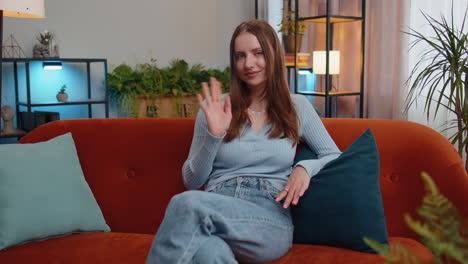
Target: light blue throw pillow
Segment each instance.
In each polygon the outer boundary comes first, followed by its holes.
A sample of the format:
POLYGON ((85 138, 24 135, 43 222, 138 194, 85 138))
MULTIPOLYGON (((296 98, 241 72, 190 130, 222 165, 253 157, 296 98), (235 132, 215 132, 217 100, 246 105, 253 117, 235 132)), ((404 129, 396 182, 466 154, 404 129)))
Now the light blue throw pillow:
POLYGON ((86 232, 111 231, 106 223, 101 211, 84 177, 71 133, 67 133, 45 142, 30 144, 12 144, 0 145, 0 250, 9 247, 29 242, 77 233, 86 232))

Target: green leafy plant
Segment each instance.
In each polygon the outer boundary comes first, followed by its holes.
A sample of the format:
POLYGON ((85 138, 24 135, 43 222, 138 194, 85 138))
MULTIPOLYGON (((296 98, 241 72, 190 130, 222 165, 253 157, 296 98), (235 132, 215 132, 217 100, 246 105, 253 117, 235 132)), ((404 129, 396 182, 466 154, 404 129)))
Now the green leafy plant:
POLYGON ((66 90, 67 86, 64 84, 60 89, 58 93, 59 94, 64 94, 66 90))
MULTIPOLYGON (((463 220, 455 206, 444 196, 439 191, 436 185, 428 174, 423 172, 421 176, 424 182, 426 192, 421 207, 417 209, 418 215, 422 218, 424 222, 417 221, 408 214, 404 216, 405 221, 410 228, 422 237, 422 243, 435 254, 435 258, 433 263, 454 263, 451 261, 456 261, 459 263, 468 263, 468 227, 463 225, 463 220)), ((364 238, 364 241, 380 255, 385 258, 386 263, 420 263, 420 260, 403 246, 399 244, 381 244, 368 238, 364 238)))
POLYGON ((54 35, 46 30, 44 30, 44 32, 39 34, 38 38, 37 39, 39 42, 45 45, 49 44, 53 37, 53 36, 54 35))
MULTIPOLYGON (((293 35, 295 31, 295 18, 294 16, 295 12, 291 10, 286 13, 286 15, 278 25, 281 28, 277 31, 287 35, 293 35)), ((306 25, 304 21, 298 21, 298 34, 305 32, 306 28, 306 25)))
POLYGON ((195 64, 191 67, 185 60, 179 59, 175 59, 170 62, 169 66, 161 68, 157 66, 155 59, 151 59, 149 63, 139 64, 133 68, 125 64, 118 65, 111 73, 108 73, 108 84, 111 100, 119 103, 119 109, 122 113, 125 109, 129 109, 131 117, 138 117, 137 105, 138 99, 143 97, 149 99, 153 99, 168 96, 178 97, 189 96, 193 96, 201 92, 201 83, 209 81, 209 77, 214 77, 221 82, 223 88, 223 92, 229 92, 230 76, 230 71, 229 66, 222 70, 214 69, 206 69, 202 64, 195 64))
MULTIPOLYGON (((415 38, 415 41, 410 44, 412 49, 418 44, 424 44, 427 48, 422 55, 412 70, 407 83, 409 87, 409 92, 406 101, 406 111, 408 111, 411 105, 421 96, 425 97, 424 111, 428 120, 430 119, 430 110, 435 108, 433 117, 435 118, 441 108, 445 108, 456 116, 456 118, 447 122, 448 126, 444 131, 449 129, 456 128, 457 130, 450 138, 452 144, 457 144, 458 152, 462 156, 463 151, 468 154, 468 77, 468 37, 467 32, 464 28, 467 16, 468 6, 466 8, 461 28, 456 28, 453 18, 453 1, 452 4, 452 19, 450 23, 443 15, 439 21, 423 12, 422 13, 432 30, 433 36, 426 36, 416 30, 410 29, 410 31, 405 33, 415 38)), ((468 158, 465 164, 465 168, 468 168, 468 158)))

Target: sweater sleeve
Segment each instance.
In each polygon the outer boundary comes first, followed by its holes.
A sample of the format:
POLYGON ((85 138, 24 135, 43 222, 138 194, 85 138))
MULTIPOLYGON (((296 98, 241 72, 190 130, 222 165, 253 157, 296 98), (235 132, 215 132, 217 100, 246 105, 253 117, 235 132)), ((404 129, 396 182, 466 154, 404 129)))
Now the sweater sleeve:
POLYGON ((204 112, 200 109, 197 115, 194 129, 194 133, 188 158, 184 163, 182 169, 182 173, 185 186, 189 189, 197 189, 204 185, 208 179, 213 167, 213 163, 224 136, 218 137, 211 135, 208 130, 206 118, 204 112))
POLYGON ((340 156, 341 152, 327 131, 318 115, 311 104, 305 96, 301 95, 294 95, 296 98, 295 102, 296 104, 296 110, 299 117, 301 128, 301 137, 307 144, 317 155, 319 159, 303 160, 297 163, 296 166, 303 166, 311 177, 315 176, 326 164, 340 156))

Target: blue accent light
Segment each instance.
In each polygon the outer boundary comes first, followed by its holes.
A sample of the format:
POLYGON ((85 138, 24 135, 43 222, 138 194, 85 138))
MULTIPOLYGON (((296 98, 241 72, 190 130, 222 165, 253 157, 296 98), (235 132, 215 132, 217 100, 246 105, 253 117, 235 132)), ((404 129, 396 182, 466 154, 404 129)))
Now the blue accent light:
POLYGON ((300 70, 299 69, 298 74, 303 75, 308 75, 312 74, 310 70, 300 70))
POLYGON ((310 70, 312 69, 299 69, 298 72, 298 92, 315 92, 316 90, 316 75, 310 70))
POLYGON ((62 63, 60 62, 43 62, 43 69, 48 70, 61 70, 62 68, 62 63))

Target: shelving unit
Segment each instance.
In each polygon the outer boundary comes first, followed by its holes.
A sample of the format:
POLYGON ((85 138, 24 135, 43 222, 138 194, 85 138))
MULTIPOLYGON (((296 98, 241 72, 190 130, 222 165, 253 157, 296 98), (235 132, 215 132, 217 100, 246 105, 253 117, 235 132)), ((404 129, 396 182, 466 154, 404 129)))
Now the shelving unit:
MULTIPOLYGON (((109 118, 109 102, 107 90, 107 59, 89 59, 67 58, 47 59, 25 58, 7 58, 2 59, 2 63, 13 63, 13 69, 14 87, 15 95, 15 109, 17 116, 17 128, 21 129, 19 117, 20 107, 26 107, 27 112, 32 112, 32 107, 58 106, 79 105, 88 105, 88 118, 93 118, 93 112, 92 105, 104 105, 105 118, 109 118), (49 102, 34 101, 31 95, 31 89, 30 66, 30 62, 59 62, 63 64, 78 63, 82 63, 86 64, 87 92, 87 100, 60 102, 55 101, 49 102), (102 63, 103 67, 103 75, 104 98, 96 99, 93 96, 93 88, 91 84, 91 63, 102 63), (19 87, 19 77, 18 68, 19 64, 24 64, 25 68, 26 82, 26 100, 20 100, 19 87)), ((24 133, 17 133, 19 134, 0 135, 0 138, 13 137, 20 137, 24 135, 24 133)), ((2 92, 0 88, 0 98, 2 98, 2 92)), ((1 107, 1 100, 0 102, 0 109, 1 107)))
MULTIPOLYGON (((364 56, 365 42, 365 14, 366 0, 359 0, 361 4, 361 16, 331 15, 331 2, 339 0, 324 0, 326 7, 325 14, 315 16, 299 17, 299 0, 295 0, 294 6, 295 18, 295 27, 298 28, 298 22, 303 21, 309 23, 316 23, 325 24, 325 40, 326 64, 325 83, 323 91, 305 92, 298 91, 298 70, 304 67, 298 67, 296 58, 294 66, 288 65, 288 79, 290 70, 294 70, 294 92, 300 94, 322 97, 324 98, 325 117, 332 117, 333 110, 332 107, 333 103, 331 99, 335 99, 335 109, 337 106, 338 97, 347 96, 359 96, 359 118, 363 117, 364 84, 364 64, 365 60, 364 56), (357 22, 355 21, 361 21, 361 49, 357 52, 361 52, 360 86, 358 91, 343 89, 344 90, 333 91, 331 85, 331 75, 329 74, 330 52, 333 48, 332 45, 333 41, 334 25, 341 23, 357 22)), ((296 43, 295 55, 297 58, 297 29, 295 33, 296 43)), ((289 3, 289 11, 292 9, 289 3)))

